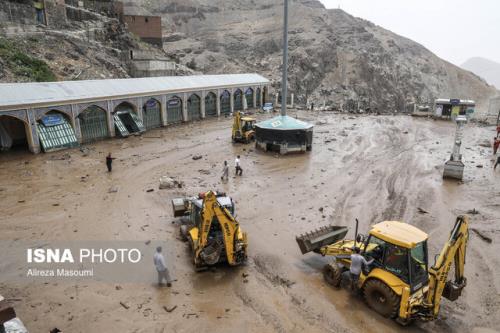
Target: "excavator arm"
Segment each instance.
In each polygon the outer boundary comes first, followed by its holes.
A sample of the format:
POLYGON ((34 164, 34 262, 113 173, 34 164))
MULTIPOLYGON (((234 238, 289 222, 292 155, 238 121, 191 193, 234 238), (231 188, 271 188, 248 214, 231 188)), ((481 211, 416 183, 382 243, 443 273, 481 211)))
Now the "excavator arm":
POLYGON ((205 194, 203 202, 203 208, 201 214, 202 222, 200 230, 199 245, 198 243, 196 254, 197 259, 207 244, 210 228, 215 216, 223 232, 224 244, 228 263, 231 265, 236 265, 237 261, 235 257, 235 246, 238 246, 237 242, 239 238, 244 245, 242 246, 246 246, 246 235, 240 231, 239 224, 228 210, 219 204, 215 192, 210 191, 205 194))
POLYGON ((436 318, 440 307, 441 297, 444 297, 454 302, 461 294, 462 289, 466 286, 466 279, 464 275, 464 271, 466 251, 466 247, 469 233, 468 232, 469 218, 466 216, 458 216, 449 238, 447 242, 444 246, 436 260, 435 264, 429 269, 429 287, 426 299, 426 307, 431 311, 426 315, 432 319, 436 318), (455 275, 453 281, 447 281, 448 274, 453 263, 455 267, 455 275))

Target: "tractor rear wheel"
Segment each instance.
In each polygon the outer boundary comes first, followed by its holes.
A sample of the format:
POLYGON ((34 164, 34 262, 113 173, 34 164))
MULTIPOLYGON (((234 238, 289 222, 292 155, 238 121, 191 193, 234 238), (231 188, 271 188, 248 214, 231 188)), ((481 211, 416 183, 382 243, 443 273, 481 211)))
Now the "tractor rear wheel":
POLYGON ((379 280, 375 279, 369 279, 365 284, 363 288, 364 293, 364 297, 368 305, 374 310, 383 316, 389 318, 393 318, 397 317, 399 311, 400 303, 400 297, 388 286, 383 282, 379 280))
POLYGON ((342 268, 338 264, 333 262, 324 266, 323 271, 323 276, 326 282, 331 285, 337 288, 339 288, 341 283, 342 275, 342 268))

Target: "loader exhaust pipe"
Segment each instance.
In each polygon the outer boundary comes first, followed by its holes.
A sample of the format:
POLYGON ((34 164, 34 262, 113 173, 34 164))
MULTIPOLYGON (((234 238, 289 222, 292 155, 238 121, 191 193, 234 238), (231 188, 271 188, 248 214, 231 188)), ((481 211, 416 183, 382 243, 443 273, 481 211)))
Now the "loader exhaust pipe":
POLYGON ((357 217, 355 220, 356 221, 355 228, 355 234, 354 241, 353 250, 355 246, 356 248, 356 244, 358 237, 358 229, 359 221, 357 217))

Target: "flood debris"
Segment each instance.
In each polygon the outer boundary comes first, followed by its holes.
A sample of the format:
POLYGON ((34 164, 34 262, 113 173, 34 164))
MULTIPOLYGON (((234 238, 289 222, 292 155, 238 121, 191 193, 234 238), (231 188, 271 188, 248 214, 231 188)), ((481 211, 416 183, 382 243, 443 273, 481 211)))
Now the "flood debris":
POLYGON ((202 158, 202 155, 196 155, 191 158, 194 160, 198 160, 202 158))
POLYGON ((420 214, 428 214, 428 211, 425 210, 419 207, 417 209, 420 214))
POLYGON ((475 228, 470 228, 471 230, 472 231, 477 235, 484 241, 490 244, 492 243, 492 239, 489 237, 485 235, 480 231, 475 228))
POLYGON ((124 308, 128 310, 130 307, 130 306, 121 301, 118 303, 124 308))
POLYGON ((479 214, 479 211, 474 208, 472 209, 467 211, 467 214, 475 215, 479 214))
POLYGON ((163 308, 166 312, 170 313, 174 311, 177 307, 177 305, 172 306, 174 307, 169 308, 165 306, 163 306, 163 308))

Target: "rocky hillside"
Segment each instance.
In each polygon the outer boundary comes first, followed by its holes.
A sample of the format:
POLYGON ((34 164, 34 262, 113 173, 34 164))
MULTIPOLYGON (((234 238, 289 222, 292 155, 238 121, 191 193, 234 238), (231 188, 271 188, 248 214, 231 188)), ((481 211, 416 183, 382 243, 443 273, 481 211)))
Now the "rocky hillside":
POLYGON ((493 85, 498 89, 500 89, 500 63, 495 62, 488 59, 483 58, 479 57, 475 57, 467 60, 461 67, 474 73, 485 79, 489 83, 493 85))
MULTIPOLYGON (((413 100, 424 102, 439 97, 468 98, 476 100, 483 106, 490 95, 495 94, 495 89, 476 76, 439 58, 419 44, 384 29, 369 22, 352 16, 339 9, 327 10, 318 0, 296 0, 291 2, 290 13, 290 81, 291 89, 302 103, 307 99, 318 104, 325 102, 336 107, 352 108, 359 101, 361 106, 381 110, 401 110, 413 100)), ((269 0, 236 1, 214 0, 137 0, 150 10, 163 16, 165 33, 165 50, 182 63, 207 73, 240 72, 255 71, 271 78, 278 88, 281 62, 282 22, 282 3, 269 0)))

